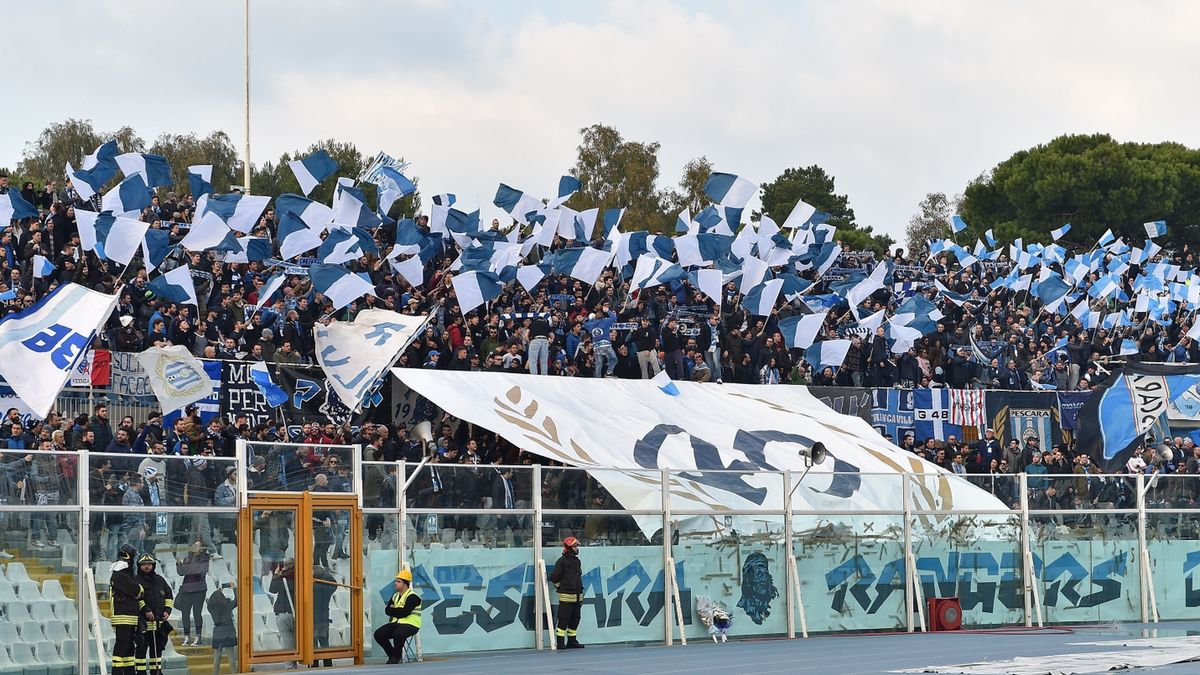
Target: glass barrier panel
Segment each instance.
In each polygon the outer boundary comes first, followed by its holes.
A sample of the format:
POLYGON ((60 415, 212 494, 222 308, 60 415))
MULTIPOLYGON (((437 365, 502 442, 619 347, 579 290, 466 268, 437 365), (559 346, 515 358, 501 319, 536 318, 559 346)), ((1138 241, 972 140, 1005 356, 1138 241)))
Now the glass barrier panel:
POLYGON ((9 624, 11 642, 5 641, 14 661, 69 672, 77 671, 79 635, 77 607, 80 584, 75 527, 66 528, 62 518, 77 519, 77 514, 3 511, 0 507, 0 536, 5 554, 0 561, 0 606, 5 617, 0 623, 9 624), (52 531, 58 546, 34 546, 32 538, 39 527, 52 531), (47 517, 39 525, 38 517, 47 517))
POLYGON ((975 627, 1022 624, 1024 620, 1023 569, 1019 515, 956 515, 951 516, 917 515, 912 522, 912 548, 923 598, 917 598, 927 603, 931 598, 959 597, 964 625, 975 627))
POLYGON ((1001 503, 996 508, 1006 508, 1016 510, 1020 510, 1020 475, 995 472, 983 474, 967 474, 963 477, 967 482, 997 498, 1001 503))
POLYGON ((1140 579, 1136 513, 1120 514, 1091 514, 1084 510, 1064 510, 1059 513, 1030 515, 1030 543, 1037 572, 1045 622, 1050 623, 1140 621, 1140 579))
POLYGON ((1193 509, 1200 505, 1200 476, 1184 474, 1152 474, 1144 477, 1146 493, 1145 505, 1147 509, 1193 509))
POLYGON ((77 480, 79 466, 79 458, 76 452, 58 452, 36 449, 25 450, 7 450, 0 454, 0 507, 6 504, 21 505, 78 505, 77 480))
POLYGON ((203 454, 187 456, 156 454, 141 455, 133 454, 88 453, 90 505, 95 506, 117 506, 131 509, 163 506, 236 507, 237 486, 236 459, 203 454))
POLYGON ((661 510, 661 471, 652 470, 586 469, 570 467, 542 467, 542 508, 549 510, 661 510))
POLYGON ((298 512, 294 509, 253 509, 251 516, 255 549, 252 553, 254 619, 260 624, 254 632, 253 652, 257 654, 294 651, 296 647, 295 584, 295 549, 298 512))
MULTIPOLYGON (((633 536, 623 531, 602 531, 608 523, 623 529, 631 521, 607 514, 600 520, 580 523, 579 519, 565 516, 545 517, 543 531, 555 533, 544 542, 543 555, 548 579, 555 633, 562 615, 563 632, 571 630, 577 632, 577 639, 584 645, 625 642, 654 642, 663 640, 665 615, 669 607, 664 601, 663 550, 661 544, 651 545, 648 541, 656 529, 661 530, 661 517, 656 525, 652 523, 639 535, 633 536), (559 591, 566 593, 570 590, 552 581, 556 564, 565 554, 562 542, 568 535, 581 539, 579 555, 582 571, 582 593, 577 622, 572 623, 570 613, 564 616, 559 591), (581 524, 592 530, 579 529, 581 524)), ((682 576, 682 566, 676 566, 682 576)), ((685 615, 689 605, 685 602, 685 615)))
POLYGON ((417 470, 417 465, 407 465, 406 480, 415 477, 409 487, 407 497, 409 508, 482 510, 487 509, 532 509, 532 466, 472 465, 454 464, 440 461, 431 462, 417 470))
MULTIPOLYGON (((533 647, 534 593, 534 572, 532 515, 512 515, 496 510, 487 512, 411 514, 407 525, 408 558, 414 578, 414 589, 423 600, 421 643, 424 654, 461 653, 471 651, 524 648, 533 647)), ((366 602, 372 627, 385 622, 384 603, 391 597, 398 564, 395 549, 382 548, 370 551, 368 565, 369 593, 366 602)), ((382 659, 382 649, 372 641, 371 655, 382 659)))
MULTIPOLYGON (((793 549, 810 632, 837 632, 851 630, 903 630, 906 626, 904 595, 904 519, 902 515, 886 516, 855 516, 805 514, 793 516, 793 549)), ((777 584, 782 594, 787 577, 785 572, 777 584)))
MULTIPOLYGON (((676 520, 672 547, 684 621, 689 639, 708 639, 709 632, 697 610, 703 598, 734 614, 731 637, 750 634, 757 637, 787 634, 787 557, 782 516, 732 516, 732 523, 717 523, 713 516, 683 516, 676 520)), ((661 639, 661 626, 659 632, 655 639, 661 639)))
POLYGON ((395 462, 362 462, 363 479, 362 486, 364 508, 396 508, 396 495, 399 488, 398 475, 398 469, 399 465, 395 462))
POLYGON ((355 483, 353 469, 355 446, 342 445, 302 444, 247 442, 247 451, 249 455, 248 486, 249 491, 272 492, 289 492, 316 491, 343 493, 353 492, 355 483))
POLYGON ((347 529, 351 518, 350 509, 336 508, 313 511, 313 543, 314 547, 313 594, 314 649, 333 648, 348 648, 352 645, 350 629, 350 587, 352 583, 347 529))
POLYGON ((1193 513, 1173 513, 1151 512, 1146 515, 1146 541, 1151 570, 1154 595, 1161 620, 1194 620, 1200 616, 1200 568, 1200 527, 1193 513))
POLYGON ((672 511, 710 511, 714 513, 730 510, 784 510, 784 485, 783 474, 778 472, 704 471, 670 471, 669 475, 670 485, 670 507, 672 511))
MULTIPOLYGON (((399 569, 398 532, 398 516, 394 511, 390 513, 372 512, 369 508, 364 514, 364 545, 363 549, 365 585, 364 590, 364 652, 368 663, 383 663, 387 658, 381 647, 373 639, 374 630, 390 621, 384 610, 385 604, 394 592, 394 578, 399 569)), ((423 624, 430 620, 429 603, 425 596, 429 594, 424 588, 414 587, 414 591, 423 598, 423 624)))

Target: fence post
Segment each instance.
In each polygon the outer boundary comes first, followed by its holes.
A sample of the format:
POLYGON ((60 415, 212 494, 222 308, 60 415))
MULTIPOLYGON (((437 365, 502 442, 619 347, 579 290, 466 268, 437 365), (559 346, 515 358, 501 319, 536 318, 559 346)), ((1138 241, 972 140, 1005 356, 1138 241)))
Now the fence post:
MULTIPOLYGON (((78 627, 76 633, 79 637, 78 644, 78 673, 90 673, 87 652, 90 631, 88 611, 90 603, 86 595, 88 586, 85 572, 90 566, 90 495, 88 489, 90 467, 84 465, 88 456, 84 453, 78 453, 76 457, 76 490, 79 509, 77 541, 77 557, 78 567, 76 575, 76 594, 78 627)), ((101 636, 97 634, 96 639, 100 642, 101 636)))
POLYGON ((397 488, 396 492, 397 504, 397 545, 397 570, 407 569, 407 506, 406 491, 404 487, 406 483, 406 463, 402 460, 397 460, 397 488))
POLYGON ((663 548, 662 553, 664 588, 664 645, 673 646, 673 618, 669 608, 671 588, 669 588, 671 575, 668 567, 672 562, 670 500, 670 478, 668 469, 661 469, 660 474, 662 529, 663 548))
POLYGON ((785 596, 787 600, 786 622, 787 628, 787 636, 790 640, 795 638, 795 615, 794 604, 799 598, 795 597, 795 586, 799 581, 794 578, 793 551, 793 530, 791 500, 791 470, 785 470, 782 477, 783 481, 784 498, 783 502, 784 514, 783 518, 786 573, 787 582, 785 596))
POLYGON ((247 444, 246 440, 242 438, 238 438, 235 443, 235 451, 239 469, 237 473, 238 501, 239 508, 244 508, 248 506, 248 469, 247 444))
POLYGON ((532 469, 532 504, 534 512, 533 519, 533 544, 532 551, 535 574, 535 650, 543 650, 543 623, 547 609, 541 589, 544 577, 542 573, 543 540, 542 533, 543 511, 542 490, 542 468, 540 464, 533 464, 532 469))
POLYGON ((910 633, 914 632, 914 620, 913 611, 915 594, 916 590, 914 586, 915 570, 909 569, 912 562, 912 533, 910 499, 911 486, 906 472, 899 474, 902 481, 902 515, 904 519, 903 528, 903 543, 905 567, 905 586, 904 595, 905 603, 906 631, 910 633))
POLYGON ((1146 487, 1143 473, 1137 473, 1135 483, 1136 489, 1137 523, 1139 569, 1140 588, 1139 593, 1141 622, 1148 623, 1150 617, 1148 605, 1148 580, 1147 573, 1149 566, 1145 560, 1146 546, 1146 514, 1145 505, 1146 487))

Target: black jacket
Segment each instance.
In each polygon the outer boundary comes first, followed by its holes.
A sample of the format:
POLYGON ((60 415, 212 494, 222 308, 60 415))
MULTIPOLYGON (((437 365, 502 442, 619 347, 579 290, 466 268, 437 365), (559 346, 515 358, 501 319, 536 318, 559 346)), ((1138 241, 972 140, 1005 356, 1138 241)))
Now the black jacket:
POLYGON ((112 625, 137 625, 140 614, 143 594, 143 590, 131 566, 125 569, 112 572, 110 583, 110 594, 112 606, 112 625))
POLYGON ((169 614, 173 608, 173 594, 169 583, 160 575, 155 572, 144 574, 140 571, 135 575, 143 590, 143 604, 142 611, 152 611, 156 619, 146 623, 147 630, 155 630, 157 626, 157 620, 165 612, 169 614))
POLYGON ((581 561, 578 556, 572 553, 564 553, 557 561, 549 576, 550 580, 556 587, 559 594, 574 594, 579 595, 583 593, 581 561))

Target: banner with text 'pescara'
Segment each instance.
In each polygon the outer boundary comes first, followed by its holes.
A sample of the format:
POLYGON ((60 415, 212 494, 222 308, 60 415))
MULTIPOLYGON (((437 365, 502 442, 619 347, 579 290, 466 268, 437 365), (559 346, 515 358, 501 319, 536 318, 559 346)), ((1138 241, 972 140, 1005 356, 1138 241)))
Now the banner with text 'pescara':
MULTIPOLYGON (((818 513, 868 509, 903 510, 901 473, 912 479, 913 507, 920 510, 1004 509, 996 497, 891 444, 861 418, 834 413, 802 387, 769 387, 728 384, 719 386, 677 381, 679 396, 664 394, 653 381, 515 376, 511 374, 392 369, 399 379, 451 415, 494 431, 521 448, 574 467, 668 469, 687 471, 671 475, 672 509, 718 513, 740 509, 782 509, 784 502, 783 482, 778 474, 733 473, 721 470, 801 472, 805 467, 800 451, 823 442, 830 457, 814 468, 794 494, 794 508, 818 513)), ((658 509, 662 505, 657 471, 602 472, 595 475, 626 509, 658 509)))
POLYGON ((378 381, 425 325, 429 317, 402 315, 388 310, 370 309, 359 313, 353 322, 334 321, 327 325, 318 324, 313 328, 317 359, 327 377, 327 386, 337 394, 338 398, 354 411, 359 410, 367 396, 378 387, 378 381))
POLYGON ((0 319, 0 374, 35 414, 43 418, 52 408, 59 393, 64 387, 77 363, 82 359, 94 334, 107 318, 117 300, 117 296, 104 294, 76 284, 67 284, 56 289, 34 307, 0 319))

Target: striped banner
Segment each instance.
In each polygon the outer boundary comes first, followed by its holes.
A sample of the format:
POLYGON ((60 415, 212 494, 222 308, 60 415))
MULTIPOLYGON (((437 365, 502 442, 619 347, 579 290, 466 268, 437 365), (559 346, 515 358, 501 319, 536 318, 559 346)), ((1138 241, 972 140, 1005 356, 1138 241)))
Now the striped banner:
POLYGON ((986 424, 986 416, 984 402, 984 391, 972 389, 949 389, 950 399, 950 422, 957 425, 978 427, 986 424))

